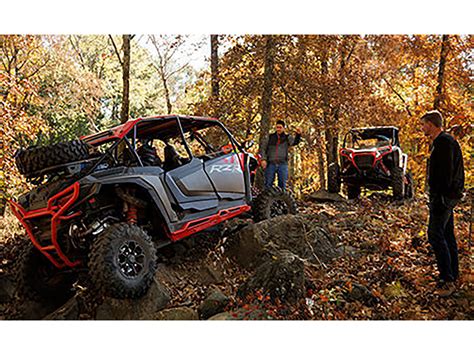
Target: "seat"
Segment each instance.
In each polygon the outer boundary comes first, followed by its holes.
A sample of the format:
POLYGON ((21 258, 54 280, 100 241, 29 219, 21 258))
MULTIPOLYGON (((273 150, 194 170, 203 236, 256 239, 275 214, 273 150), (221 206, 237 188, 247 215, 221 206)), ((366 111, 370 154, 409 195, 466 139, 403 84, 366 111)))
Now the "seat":
POLYGON ((137 153, 140 157, 142 161, 142 163, 146 166, 160 166, 160 168, 162 164, 161 160, 157 154, 156 149, 156 148, 152 146, 152 142, 147 140, 143 142, 141 146, 137 149, 137 153))
POLYGON ((172 145, 166 145, 164 149, 164 161, 163 168, 166 170, 171 170, 176 168, 182 165, 183 164, 182 159, 176 150, 172 145))

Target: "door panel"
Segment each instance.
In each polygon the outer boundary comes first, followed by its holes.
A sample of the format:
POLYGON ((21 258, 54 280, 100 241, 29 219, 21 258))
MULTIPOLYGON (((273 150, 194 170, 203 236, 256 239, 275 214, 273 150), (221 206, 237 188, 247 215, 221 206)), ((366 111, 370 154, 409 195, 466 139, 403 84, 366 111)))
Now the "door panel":
POLYGON ((203 210, 217 207, 218 199, 215 191, 207 175, 204 171, 203 163, 201 159, 193 158, 190 162, 166 173, 165 180, 167 185, 181 208, 185 210, 193 207, 192 202, 201 202, 195 204, 197 210, 203 210))
POLYGON ((231 153, 221 157, 215 158, 204 163, 205 170, 217 191, 217 195, 222 199, 228 199, 233 200, 242 199, 245 195, 245 185, 244 174, 239 160, 239 156, 235 153, 231 153))

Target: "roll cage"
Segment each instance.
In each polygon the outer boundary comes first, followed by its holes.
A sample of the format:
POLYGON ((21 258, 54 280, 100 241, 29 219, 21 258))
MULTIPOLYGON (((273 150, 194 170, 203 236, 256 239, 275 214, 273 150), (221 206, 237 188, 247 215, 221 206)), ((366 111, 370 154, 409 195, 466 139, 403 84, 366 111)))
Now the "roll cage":
POLYGON ((343 143, 343 147, 347 147, 349 141, 352 145, 358 140, 364 140, 373 138, 382 140, 380 139, 386 138, 390 140, 390 145, 395 146, 400 146, 399 135, 399 128, 392 126, 381 126, 379 127, 368 127, 356 128, 352 129, 345 135, 343 143))
POLYGON ((175 138, 181 138, 184 146, 190 158, 194 157, 192 151, 185 136, 186 133, 190 133, 191 137, 196 139, 207 151, 215 148, 198 132, 209 127, 216 126, 220 127, 225 133, 229 139, 230 145, 229 150, 238 151, 243 151, 243 146, 239 144, 223 124, 217 119, 211 118, 188 116, 170 115, 172 116, 161 116, 135 119, 105 131, 90 135, 81 137, 82 140, 98 150, 106 144, 111 144, 101 153, 97 150, 95 163, 88 168, 84 170, 79 174, 78 179, 91 173, 109 157, 115 166, 120 164, 120 158, 119 147, 120 145, 130 153, 129 155, 137 166, 145 166, 137 152, 137 142, 149 139, 158 139, 166 142, 170 139, 175 138))

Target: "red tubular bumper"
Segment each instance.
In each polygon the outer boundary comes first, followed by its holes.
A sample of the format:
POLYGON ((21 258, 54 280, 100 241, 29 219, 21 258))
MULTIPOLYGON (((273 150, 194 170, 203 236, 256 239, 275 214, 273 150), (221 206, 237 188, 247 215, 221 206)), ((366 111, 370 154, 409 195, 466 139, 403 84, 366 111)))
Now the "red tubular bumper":
POLYGON ((57 229, 62 220, 68 220, 81 214, 79 212, 66 216, 64 214, 72 204, 76 201, 79 196, 80 186, 78 181, 64 190, 58 193, 49 199, 46 208, 29 211, 25 211, 24 207, 13 201, 8 201, 13 212, 25 229, 31 241, 36 248, 58 268, 71 267, 75 267, 81 263, 78 261, 71 261, 62 251, 58 242, 57 229), (45 217, 48 216, 51 218, 51 245, 41 245, 33 232, 29 221, 39 217, 45 217))
POLYGON ((250 210, 250 206, 246 205, 241 206, 233 207, 229 209, 220 211, 216 214, 211 216, 199 219, 193 220, 187 223, 180 229, 172 233, 169 233, 168 236, 171 240, 176 241, 198 232, 204 230, 208 228, 216 225, 226 220, 230 219, 250 210))

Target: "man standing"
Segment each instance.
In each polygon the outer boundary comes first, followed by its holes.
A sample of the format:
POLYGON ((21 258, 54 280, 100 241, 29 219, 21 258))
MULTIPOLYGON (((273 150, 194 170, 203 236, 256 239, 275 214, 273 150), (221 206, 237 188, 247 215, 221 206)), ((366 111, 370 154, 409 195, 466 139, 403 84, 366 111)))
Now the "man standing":
POLYGON ((264 175, 265 179, 265 188, 267 189, 273 186, 276 174, 278 177, 278 185, 282 190, 286 191, 286 184, 288 177, 288 150, 290 146, 297 145, 301 139, 301 128, 297 128, 295 138, 285 133, 285 124, 282 120, 278 120, 275 127, 276 131, 268 137, 264 139, 260 148, 260 153, 262 157, 262 166, 265 171, 264 175))
POLYGON ((431 154, 428 162, 427 173, 427 178, 429 190, 429 207, 430 211, 428 231, 428 239, 435 253, 439 275, 439 281, 435 293, 442 297, 449 297, 455 290, 455 282, 459 275, 457 242, 454 233, 454 224, 453 209, 463 195, 464 185, 464 171, 462 154, 459 144, 453 137, 442 130, 443 120, 439 111, 430 111, 421 117, 423 133, 431 139, 431 154))

